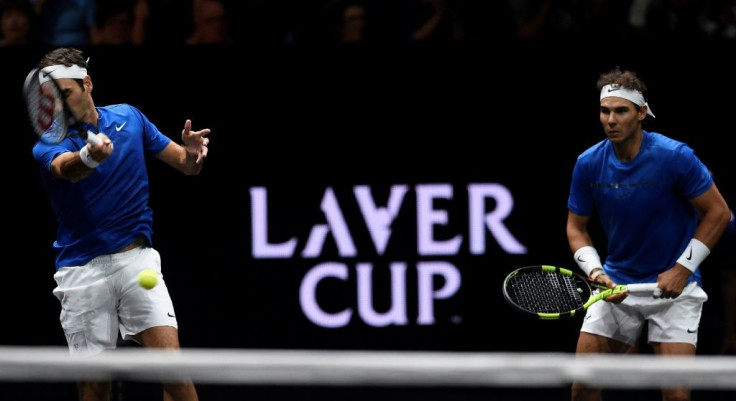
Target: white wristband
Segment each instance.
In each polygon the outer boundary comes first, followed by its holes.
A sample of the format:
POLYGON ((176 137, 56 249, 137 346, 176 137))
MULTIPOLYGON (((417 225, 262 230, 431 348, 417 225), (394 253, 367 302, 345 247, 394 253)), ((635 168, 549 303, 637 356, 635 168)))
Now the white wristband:
POLYGON ((81 161, 83 164, 92 169, 98 167, 100 163, 94 160, 89 154, 89 149, 88 145, 85 145, 80 151, 79 153, 81 161))
POLYGON ((575 260, 579 266, 586 274, 586 276, 590 276, 590 274, 594 268, 602 268, 600 258, 595 248, 591 246, 585 246, 578 249, 574 254, 575 260))
POLYGON ((707 246, 700 241, 694 238, 693 237, 683 253, 676 262, 694 273, 698 267, 710 253, 710 251, 707 246))
POLYGON ((592 274, 589 275, 589 278, 591 281, 595 281, 599 276, 604 275, 606 274, 602 268, 594 268, 592 274))

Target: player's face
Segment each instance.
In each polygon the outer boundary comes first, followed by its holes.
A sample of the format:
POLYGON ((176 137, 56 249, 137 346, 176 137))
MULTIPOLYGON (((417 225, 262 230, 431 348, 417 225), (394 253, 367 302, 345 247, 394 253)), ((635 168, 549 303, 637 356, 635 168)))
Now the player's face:
POLYGON ((615 144, 624 142, 631 138, 641 130, 641 124, 646 115, 644 108, 637 110, 632 102, 623 98, 613 97, 609 97, 600 100, 600 120, 603 128, 609 140, 615 144))
POLYGON ((62 95, 65 99, 72 113, 78 120, 88 122, 86 119, 90 112, 90 108, 92 104, 89 90, 82 90, 82 88, 75 79, 66 78, 58 79, 59 85, 61 89, 62 95))

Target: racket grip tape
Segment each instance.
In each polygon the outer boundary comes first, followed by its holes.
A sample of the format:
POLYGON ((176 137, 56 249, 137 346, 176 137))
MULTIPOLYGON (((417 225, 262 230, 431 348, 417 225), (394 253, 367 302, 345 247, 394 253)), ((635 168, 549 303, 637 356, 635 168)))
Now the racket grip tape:
POLYGON ((657 287, 657 283, 644 283, 640 284, 631 284, 627 285, 628 289, 628 292, 634 295, 653 295, 655 298, 661 296, 661 289, 657 287))
POLYGON ((102 142, 101 141, 97 135, 91 131, 87 131, 86 135, 85 140, 88 144, 92 146, 96 146, 100 144, 102 142))

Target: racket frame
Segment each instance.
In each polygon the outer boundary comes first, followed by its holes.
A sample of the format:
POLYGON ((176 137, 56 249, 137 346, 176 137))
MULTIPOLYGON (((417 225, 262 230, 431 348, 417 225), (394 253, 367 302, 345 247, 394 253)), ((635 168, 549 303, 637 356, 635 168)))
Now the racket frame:
MULTIPOLYGON (((61 142, 69 136, 70 128, 79 122, 71 110, 65 99, 61 88, 56 80, 50 75, 43 77, 47 79, 43 84, 39 82, 39 76, 43 71, 37 67, 30 71, 25 80, 23 87, 23 95, 26 107, 26 113, 32 128, 34 132, 41 141, 48 144, 57 144, 61 142), (52 122, 46 130, 42 130, 38 122, 32 120, 38 117, 31 111, 40 108, 36 101, 34 104, 30 99, 31 92, 36 91, 41 91, 42 85, 49 83, 55 93, 53 100, 61 105, 62 118, 58 118, 54 113, 54 121, 58 124, 62 124, 62 133, 54 136, 56 140, 49 140, 48 136, 44 135, 54 123, 52 122)), ((94 132, 85 130, 80 130, 72 135, 78 135, 88 143, 93 146, 98 145, 101 141, 94 132)), ((45 96, 41 94, 33 96, 43 96, 45 96)), ((53 107, 57 107, 55 103, 53 107)))
POLYGON ((533 265, 518 268, 509 273, 505 279, 503 285, 503 295, 506 301, 514 308, 527 314, 533 315, 542 320, 558 320, 564 318, 573 318, 596 302, 604 299, 612 295, 627 292, 636 295, 653 295, 657 297, 661 291, 657 286, 657 283, 649 283, 622 285, 618 285, 612 289, 606 286, 592 281, 580 274, 569 269, 548 265, 533 265), (565 277, 573 278, 574 283, 578 286, 575 290, 582 294, 590 294, 587 300, 585 300, 576 307, 568 310, 555 312, 543 312, 531 310, 520 305, 516 302, 515 298, 509 291, 509 285, 514 278, 520 274, 527 274, 526 271, 538 271, 542 274, 556 274, 565 277), (594 293, 594 289, 600 289, 599 293, 594 293))

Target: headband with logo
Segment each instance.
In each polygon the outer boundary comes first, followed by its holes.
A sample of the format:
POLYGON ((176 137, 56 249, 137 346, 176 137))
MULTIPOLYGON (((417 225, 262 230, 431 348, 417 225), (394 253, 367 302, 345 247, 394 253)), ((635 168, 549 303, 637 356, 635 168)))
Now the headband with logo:
POLYGON ((84 79, 87 75, 87 70, 77 65, 68 66, 62 65, 53 65, 42 68, 39 74, 39 78, 41 85, 50 79, 49 76, 54 79, 68 78, 77 79, 84 79))
POLYGON ((640 107, 647 106, 647 114, 654 118, 656 118, 647 102, 644 99, 643 94, 639 91, 626 88, 618 84, 610 84, 603 87, 600 94, 600 100, 609 97, 619 97, 630 101, 640 107))

